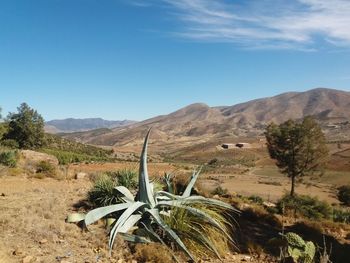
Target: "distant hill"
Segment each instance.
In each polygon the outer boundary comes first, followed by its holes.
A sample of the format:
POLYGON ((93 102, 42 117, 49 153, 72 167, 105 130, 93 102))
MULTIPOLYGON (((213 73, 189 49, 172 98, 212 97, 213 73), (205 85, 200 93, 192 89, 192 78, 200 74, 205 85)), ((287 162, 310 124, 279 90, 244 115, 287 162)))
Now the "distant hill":
POLYGON ((101 118, 90 118, 80 119, 69 118, 65 119, 47 121, 45 124, 45 130, 50 133, 64 133, 68 132, 69 133, 73 132, 86 131, 98 129, 103 128, 112 128, 121 127, 130 124, 135 123, 135 121, 126 120, 120 121, 113 121, 105 120, 101 118))
POLYGON ((103 145, 113 145, 117 146, 134 145, 141 143, 147 129, 153 126, 152 138, 162 143, 189 141, 202 139, 207 141, 212 137, 239 136, 255 136, 259 134, 263 131, 264 125, 272 121, 278 123, 291 119, 300 119, 308 115, 313 115, 322 123, 328 124, 330 123, 345 122, 350 120, 350 92, 338 90, 321 88, 319 88, 303 92, 291 92, 285 93, 272 97, 259 99, 231 106, 213 107, 200 103, 190 105, 172 113, 156 117, 140 122, 121 127, 114 128, 109 131, 97 132, 92 131, 67 135, 69 138, 92 144, 103 145))

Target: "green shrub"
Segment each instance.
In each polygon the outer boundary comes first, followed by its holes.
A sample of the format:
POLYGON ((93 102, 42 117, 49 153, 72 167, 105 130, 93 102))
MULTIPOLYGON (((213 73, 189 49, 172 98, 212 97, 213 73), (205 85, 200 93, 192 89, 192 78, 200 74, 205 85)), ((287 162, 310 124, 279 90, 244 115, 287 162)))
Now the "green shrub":
POLYGON ((5 151, 0 153, 0 164, 2 164, 9 167, 16 167, 17 163, 18 157, 17 151, 5 151))
POLYGON ((216 166, 218 162, 218 159, 216 158, 212 159, 208 162, 208 165, 212 166, 216 166))
POLYGON ((98 207, 110 205, 112 204, 116 204, 118 201, 118 197, 116 192, 114 188, 117 186, 117 181, 112 178, 106 174, 101 174, 95 181, 94 185, 90 191, 88 193, 88 199, 94 206, 98 207))
POLYGON ((316 220, 323 219, 332 219, 332 208, 327 202, 321 201, 316 198, 304 195, 297 195, 293 197, 289 195, 285 195, 283 198, 278 201, 277 206, 280 213, 282 213, 283 207, 287 211, 293 211, 302 216, 307 218, 316 220))
POLYGON ((18 142, 12 139, 5 139, 1 141, 1 145, 6 147, 14 149, 18 149, 19 147, 19 146, 18 142))
POLYGON ((212 192, 213 195, 217 195, 222 196, 227 194, 228 192, 228 190, 224 188, 223 188, 220 186, 219 186, 215 188, 212 192))
POLYGON ((72 163, 84 162, 89 161, 87 162, 94 161, 107 161, 108 159, 107 157, 93 156, 88 155, 83 153, 78 153, 67 151, 54 149, 50 149, 44 148, 46 149, 41 149, 41 153, 42 152, 55 156, 58 160, 60 164, 64 165, 72 163))
POLYGON ((107 172, 107 175, 116 180, 118 186, 123 186, 130 189, 135 189, 137 186, 137 173, 135 170, 127 169, 121 169, 123 170, 113 171, 107 172))
POLYGON ((98 175, 94 180, 94 185, 92 189, 88 193, 88 199, 91 203, 97 207, 115 204, 121 201, 119 192, 115 190, 115 186, 123 186, 130 189, 135 189, 137 186, 137 174, 134 170, 126 169, 115 171, 109 171, 103 174, 98 175))
POLYGON ((56 169, 54 165, 48 161, 42 160, 36 166, 36 173, 39 173, 49 175, 54 175, 56 173, 56 169))
POLYGON ((344 185, 338 188, 338 192, 337 196, 339 200, 340 201, 345 204, 345 205, 350 206, 350 185, 344 185))
POLYGON ((59 163, 65 165, 65 164, 81 162, 102 161, 107 161, 111 159, 111 155, 113 152, 113 150, 107 150, 97 147, 76 142, 65 139, 58 136, 50 134, 46 134, 46 148, 42 148, 41 151, 48 154, 54 155, 59 161, 59 163))
POLYGON ((260 196, 254 195, 252 195, 247 198, 254 203, 256 203, 262 205, 264 201, 263 200, 260 196))
POLYGON ((332 218, 334 222, 349 223, 350 223, 350 210, 347 209, 335 208, 333 210, 333 218, 332 218))

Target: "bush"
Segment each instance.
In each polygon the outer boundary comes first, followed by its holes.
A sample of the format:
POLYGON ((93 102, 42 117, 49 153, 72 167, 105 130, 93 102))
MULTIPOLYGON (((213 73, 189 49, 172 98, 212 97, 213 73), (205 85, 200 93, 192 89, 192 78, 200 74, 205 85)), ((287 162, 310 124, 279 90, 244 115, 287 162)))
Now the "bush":
POLYGON ((263 200, 260 196, 254 195, 252 195, 247 198, 254 203, 256 203, 262 205, 264 201, 263 200))
POLYGON ((117 186, 117 185, 116 181, 106 174, 102 174, 96 179, 93 187, 88 193, 88 199, 94 206, 98 207, 105 206, 113 204, 115 204, 118 202, 118 198, 115 189, 113 188, 117 186))
POLYGON ((98 207, 103 206, 119 203, 120 201, 120 195, 114 188, 117 186, 123 186, 130 189, 135 189, 137 186, 137 174, 134 170, 126 169, 115 171, 110 171, 103 174, 98 175, 94 180, 94 185, 92 189, 88 193, 88 200, 94 205, 98 207))
POLYGON ((283 198, 278 201, 277 206, 280 213, 284 212, 283 211, 283 207, 287 211, 292 211, 298 214, 307 218, 316 220, 323 219, 331 219, 333 214, 332 208, 329 204, 325 202, 309 196, 303 195, 297 195, 293 197, 289 195, 285 195, 283 198))
POLYGON ((121 186, 123 186, 129 189, 135 189, 137 186, 137 176, 138 176, 136 171, 129 169, 123 169, 113 172, 107 172, 107 176, 108 175, 116 180, 118 185, 121 186))
POLYGON ((43 173, 50 174, 55 173, 55 166, 51 163, 48 161, 43 160, 39 162, 36 166, 36 172, 39 173, 43 173))
POLYGON ((334 208, 333 211, 333 221, 335 222, 348 223, 346 224, 350 223, 350 210, 341 209, 339 208, 334 208))
POLYGON ((218 159, 216 158, 212 159, 208 162, 208 165, 212 166, 216 166, 218 162, 218 159))
POLYGON ((228 192, 228 190, 224 188, 223 188, 220 186, 219 186, 215 188, 212 192, 213 195, 217 195, 222 196, 227 194, 228 192))
POLYGON ((0 164, 2 164, 9 167, 16 167, 17 163, 18 157, 17 151, 5 151, 0 153, 0 164))
POLYGON ((19 147, 19 146, 18 142, 12 139, 6 139, 1 141, 1 145, 6 147, 14 149, 18 149, 19 147))
POLYGON ((350 206, 350 185, 344 185, 338 188, 338 192, 337 196, 339 200, 340 201, 345 204, 345 205, 350 206))

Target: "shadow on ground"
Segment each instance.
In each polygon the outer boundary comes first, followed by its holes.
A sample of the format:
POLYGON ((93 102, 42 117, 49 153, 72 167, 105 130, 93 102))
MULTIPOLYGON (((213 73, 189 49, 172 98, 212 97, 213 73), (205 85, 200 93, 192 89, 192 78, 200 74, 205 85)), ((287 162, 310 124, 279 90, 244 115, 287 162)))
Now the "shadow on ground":
MULTIPOLYGON (((241 252, 245 253, 249 253, 257 255, 265 253, 269 254, 271 257, 271 262, 278 262, 280 251, 278 247, 274 247, 269 245, 271 239, 278 237, 282 230, 282 224, 274 215, 266 214, 259 214, 250 209, 242 211, 241 215, 237 220, 239 226, 236 231, 236 238, 238 246, 241 252)), ((321 252, 323 252, 324 244, 326 244, 327 252, 331 252, 330 259, 332 263, 346 263, 350 262, 350 244, 346 242, 342 242, 329 235, 323 235, 323 230, 319 227, 307 224, 303 222, 298 222, 285 228, 285 232, 294 232, 302 236, 305 240, 312 241, 315 243, 321 252)), ((318 252, 316 262, 320 255, 318 252)))

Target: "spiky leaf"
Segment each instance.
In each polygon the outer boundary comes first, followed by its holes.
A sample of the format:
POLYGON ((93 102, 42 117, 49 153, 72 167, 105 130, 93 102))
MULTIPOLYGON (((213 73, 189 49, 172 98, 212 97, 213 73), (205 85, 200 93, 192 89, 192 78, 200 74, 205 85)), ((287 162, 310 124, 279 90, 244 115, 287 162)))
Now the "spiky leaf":
POLYGON ((182 195, 182 197, 187 198, 185 197, 189 197, 193 188, 200 173, 201 169, 201 168, 197 171, 195 170, 192 175, 191 178, 191 179, 182 195))
POLYGON ((93 223, 107 215, 115 212, 127 209, 130 205, 129 203, 123 203, 121 204, 112 205, 98 208, 97 208, 87 213, 86 217, 85 218, 85 225, 87 226, 93 223))
POLYGON ((152 191, 149 180, 147 164, 147 151, 148 141, 151 129, 150 129, 147 134, 144 143, 141 155, 141 158, 139 172, 139 179, 138 196, 137 194, 138 200, 136 201, 140 201, 149 204, 153 207, 155 205, 155 201, 153 196, 152 191))
POLYGON ((159 214, 159 210, 155 209, 149 209, 145 211, 147 212, 145 213, 149 213, 151 217, 152 216, 155 221, 159 226, 159 227, 163 229, 167 234, 179 247, 184 253, 194 261, 194 258, 177 234, 166 224, 164 222, 161 218, 159 214))

